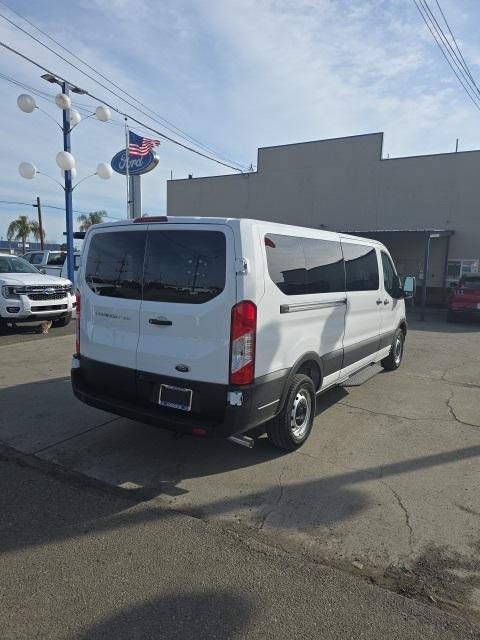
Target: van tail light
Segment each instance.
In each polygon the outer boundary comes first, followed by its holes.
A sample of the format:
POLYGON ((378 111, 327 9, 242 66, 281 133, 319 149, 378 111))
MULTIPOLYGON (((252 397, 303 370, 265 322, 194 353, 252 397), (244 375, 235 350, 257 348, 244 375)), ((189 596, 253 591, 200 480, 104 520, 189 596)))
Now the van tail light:
POLYGON ((75 355, 80 356, 80 323, 81 301, 81 294, 77 291, 75 292, 76 300, 76 344, 75 355))
POLYGON ((257 309, 255 304, 250 301, 243 301, 232 307, 231 324, 230 355, 230 385, 242 385, 251 384, 254 378, 255 366, 256 331, 257 317, 257 309))

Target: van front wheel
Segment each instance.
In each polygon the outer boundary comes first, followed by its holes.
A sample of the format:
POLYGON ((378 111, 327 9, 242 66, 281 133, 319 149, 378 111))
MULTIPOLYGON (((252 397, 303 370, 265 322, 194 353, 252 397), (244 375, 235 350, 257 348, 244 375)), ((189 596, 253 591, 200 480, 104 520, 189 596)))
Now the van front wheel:
POLYGON ((276 417, 267 424, 267 433, 269 441, 277 448, 288 451, 292 451, 300 447, 307 439, 311 431, 315 414, 316 397, 315 390, 312 380, 308 376, 301 374, 296 374, 291 381, 283 408, 276 417))
POLYGON ((401 329, 397 329, 394 337, 389 355, 381 361, 381 365, 382 365, 384 369, 392 371, 397 369, 400 365, 402 361, 403 357, 404 347, 404 340, 405 340, 403 332, 401 329))

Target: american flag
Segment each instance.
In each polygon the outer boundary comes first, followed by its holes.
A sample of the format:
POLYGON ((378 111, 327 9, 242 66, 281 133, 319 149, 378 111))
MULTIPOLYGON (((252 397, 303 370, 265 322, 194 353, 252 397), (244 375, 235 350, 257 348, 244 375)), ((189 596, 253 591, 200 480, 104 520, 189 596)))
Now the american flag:
POLYGON ((129 139, 128 152, 129 156, 144 156, 148 154, 150 150, 160 145, 160 140, 154 140, 142 137, 130 131, 129 132, 129 139))

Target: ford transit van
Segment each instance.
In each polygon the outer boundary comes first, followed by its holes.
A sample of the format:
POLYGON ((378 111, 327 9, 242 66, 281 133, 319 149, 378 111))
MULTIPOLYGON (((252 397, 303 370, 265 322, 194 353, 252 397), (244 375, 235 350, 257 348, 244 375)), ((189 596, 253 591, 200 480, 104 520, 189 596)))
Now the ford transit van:
POLYGON ((283 450, 294 450, 305 442, 313 426, 317 394, 348 379, 352 374, 377 361, 387 370, 396 370, 401 364, 407 330, 403 289, 388 250, 378 241, 337 233, 246 219, 183 217, 143 217, 138 219, 94 225, 86 235, 81 265, 77 275, 77 342, 71 368, 74 394, 90 406, 178 432, 202 436, 233 437, 241 442, 249 439, 248 434, 266 432, 271 442, 283 450))

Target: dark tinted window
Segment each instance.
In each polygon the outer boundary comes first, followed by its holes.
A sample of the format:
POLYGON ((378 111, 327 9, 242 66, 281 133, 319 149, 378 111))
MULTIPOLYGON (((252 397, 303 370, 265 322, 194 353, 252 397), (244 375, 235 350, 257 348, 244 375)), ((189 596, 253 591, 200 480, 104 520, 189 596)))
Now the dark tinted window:
POLYGON ((85 279, 89 287, 98 295, 118 298, 141 299, 141 287, 146 235, 145 231, 124 231, 120 232, 109 232, 94 235, 89 246, 88 257, 85 272, 85 279))
POLYGON ((342 251, 339 242, 306 238, 302 238, 301 241, 305 255, 307 274, 307 293, 314 293, 341 292, 345 291, 345 275, 342 251))
POLYGON ((355 291, 378 290, 379 286, 379 276, 378 263, 375 249, 369 246, 342 242, 346 273, 346 291, 355 291))
POLYGON ((381 252, 383 271, 384 283, 384 287, 387 292, 392 296, 395 286, 395 271, 390 259, 384 252, 381 252))
POLYGON ((39 253, 33 253, 35 254, 30 254, 27 259, 31 264, 37 265, 41 265, 43 261, 43 254, 39 253))
POLYGON ((47 264, 50 265, 61 266, 65 263, 66 253, 50 253, 48 257, 48 259, 47 264))
POLYGON ((203 303, 219 295, 225 287, 226 261, 226 239, 223 233, 216 231, 191 231, 187 230, 167 231, 149 231, 145 263, 144 286, 143 296, 144 300, 196 304, 203 303))
POLYGON ((288 236, 270 234, 265 237, 268 270, 271 278, 281 291, 288 295, 335 292, 345 291, 345 278, 342 253, 339 242, 329 241, 310 238, 300 238, 288 236))
POLYGON ((268 234, 265 238, 265 242, 269 275, 272 280, 282 292, 288 295, 298 295, 306 293, 307 282, 306 279, 306 265, 304 252, 299 238, 288 236, 268 234))

